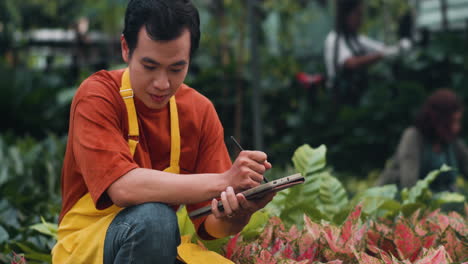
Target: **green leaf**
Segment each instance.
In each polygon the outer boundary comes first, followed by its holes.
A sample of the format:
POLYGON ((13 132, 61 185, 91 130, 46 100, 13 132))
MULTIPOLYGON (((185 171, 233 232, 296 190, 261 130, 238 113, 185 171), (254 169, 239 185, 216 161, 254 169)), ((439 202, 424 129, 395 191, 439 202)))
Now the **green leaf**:
POLYGON ((194 228, 193 224, 188 216, 188 214, 185 206, 182 206, 177 212, 178 224, 179 226, 180 236, 189 235, 193 236, 196 232, 195 228, 194 228))
POLYGON ((336 214, 347 205, 348 201, 347 194, 340 181, 339 181, 334 177, 329 174, 329 172, 325 172, 313 178, 320 182, 320 188, 318 198, 315 202, 317 207, 323 214, 328 215, 332 217, 336 214))
POLYGON ((47 223, 43 217, 41 217, 42 223, 36 224, 31 226, 30 228, 37 231, 41 233, 52 237, 57 240, 57 234, 58 228, 57 224, 47 223))
POLYGON ((374 187, 373 187, 366 190, 357 194, 354 198, 358 200, 363 197, 381 197, 390 199, 394 199, 398 191, 397 186, 393 184, 389 185, 382 186, 374 187))
POLYGON ((402 205, 401 210, 401 211, 405 217, 409 217, 415 212, 419 209, 420 209, 428 207, 426 205, 422 203, 417 202, 415 203, 407 203, 402 205))
POLYGON ((326 164, 326 150, 327 152, 326 146, 322 145, 315 149, 306 144, 298 148, 295 152, 292 159, 294 165, 297 171, 301 173, 304 177, 309 176, 314 173, 324 168, 326 164))
POLYGON ((313 218, 316 219, 320 216, 320 219, 332 220, 334 216, 344 209, 348 202, 347 194, 341 183, 327 171, 319 173, 307 178, 306 182, 304 184, 291 188, 284 202, 280 217, 286 224, 296 224, 300 226, 303 224, 301 219, 304 212, 313 218))
POLYGON ((401 209, 401 204, 398 202, 394 200, 387 200, 380 206, 379 211, 377 214, 379 216, 396 215, 401 209))
MULTIPOLYGON (((352 200, 349 205, 350 208, 354 208, 357 204, 362 203, 363 207, 363 212, 368 215, 376 215, 383 212, 378 212, 379 209, 387 202, 393 201, 398 191, 396 185, 389 185, 374 187, 370 188, 361 192, 354 196, 352 200)), ((399 205, 398 207, 397 211, 399 209, 399 205)))
POLYGON ((464 203, 465 201, 465 196, 461 194, 457 193, 447 192, 442 192, 434 195, 433 199, 433 203, 432 201, 434 207, 439 207, 443 204, 452 203, 464 203))
POLYGON ((205 245, 205 247, 211 251, 216 251, 214 252, 222 253, 224 247, 227 243, 229 241, 230 237, 225 237, 225 238, 213 240, 202 240, 198 239, 205 245))
POLYGON ((249 222, 243 229, 241 233, 245 240, 246 239, 252 239, 256 237, 262 232, 263 228, 267 223, 269 219, 270 218, 268 213, 262 210, 254 213, 251 218, 249 222))
POLYGON ((19 242, 15 244, 25 253, 25 255, 26 259, 31 260, 46 261, 44 262, 50 263, 52 262, 52 258, 50 253, 43 253, 33 249, 24 243, 19 243, 19 242))
POLYGON ((405 190, 402 191, 402 197, 404 197, 403 204, 407 204, 419 202, 424 202, 423 199, 425 195, 429 192, 429 186, 435 179, 440 173, 449 171, 452 169, 444 164, 439 170, 436 170, 428 174, 428 175, 425 179, 421 180, 418 181, 414 187, 410 188, 407 192, 407 194, 405 190))
POLYGON ((9 235, 7 231, 0 225, 0 244, 4 243, 5 242, 9 239, 9 235))

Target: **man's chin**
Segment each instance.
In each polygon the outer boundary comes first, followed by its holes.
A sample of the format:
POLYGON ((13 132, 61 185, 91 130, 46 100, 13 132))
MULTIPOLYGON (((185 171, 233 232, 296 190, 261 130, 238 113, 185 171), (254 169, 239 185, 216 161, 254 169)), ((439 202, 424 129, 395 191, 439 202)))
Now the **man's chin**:
POLYGON ((168 104, 169 100, 166 100, 166 101, 159 103, 151 101, 149 103, 145 103, 145 106, 150 109, 153 110, 159 110, 165 108, 168 104))

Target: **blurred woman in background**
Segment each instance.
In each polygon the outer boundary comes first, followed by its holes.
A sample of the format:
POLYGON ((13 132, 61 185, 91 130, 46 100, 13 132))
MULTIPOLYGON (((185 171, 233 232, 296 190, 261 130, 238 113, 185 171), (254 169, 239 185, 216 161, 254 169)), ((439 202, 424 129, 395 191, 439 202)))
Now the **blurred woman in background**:
POLYGON ((411 43, 407 40, 402 40, 399 45, 389 47, 381 43, 359 34, 363 19, 364 13, 364 6, 362 0, 336 0, 336 14, 335 29, 329 33, 325 41, 325 61, 327 70, 328 80, 327 85, 331 91, 336 102, 340 103, 357 104, 361 96, 362 92, 366 89, 368 80, 367 71, 367 66, 371 65, 385 58, 397 55, 401 49, 409 49, 411 43))
POLYGON ((433 93, 425 102, 420 112, 415 121, 415 125, 406 129, 401 139, 396 152, 390 164, 384 171, 379 180, 379 185, 394 183, 398 184, 401 188, 414 186, 418 180, 426 177, 429 172, 439 169, 444 164, 452 167, 451 171, 441 173, 430 186, 433 191, 456 191, 455 185, 457 175, 462 174, 466 178, 468 175, 468 150, 466 146, 458 137, 461 127, 461 122, 463 114, 463 105, 454 92, 447 89, 441 89, 433 93))

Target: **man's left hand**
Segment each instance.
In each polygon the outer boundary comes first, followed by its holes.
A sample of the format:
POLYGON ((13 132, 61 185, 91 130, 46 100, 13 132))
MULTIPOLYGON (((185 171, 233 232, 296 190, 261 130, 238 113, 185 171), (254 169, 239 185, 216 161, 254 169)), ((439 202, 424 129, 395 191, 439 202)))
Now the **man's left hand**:
POLYGON ((225 191, 221 193, 221 200, 223 204, 224 210, 222 213, 217 207, 218 201, 213 198, 211 206, 213 215, 217 218, 225 221, 230 222, 235 225, 244 226, 248 223, 252 214, 259 210, 263 208, 272 200, 276 193, 272 193, 268 194, 262 198, 253 200, 247 200, 243 194, 239 193, 235 194, 232 187, 228 187, 225 191))

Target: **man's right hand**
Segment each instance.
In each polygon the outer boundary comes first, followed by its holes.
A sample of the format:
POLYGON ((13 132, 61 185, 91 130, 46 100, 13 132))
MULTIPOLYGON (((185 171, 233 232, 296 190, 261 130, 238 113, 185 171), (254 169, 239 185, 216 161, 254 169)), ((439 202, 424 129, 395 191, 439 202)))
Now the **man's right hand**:
POLYGON ((242 151, 237 158, 230 169, 224 173, 223 177, 224 176, 228 182, 228 186, 232 186, 237 194, 238 193, 257 186, 260 185, 263 179, 263 174, 273 166, 267 161, 267 156, 264 152, 256 151, 242 151))

